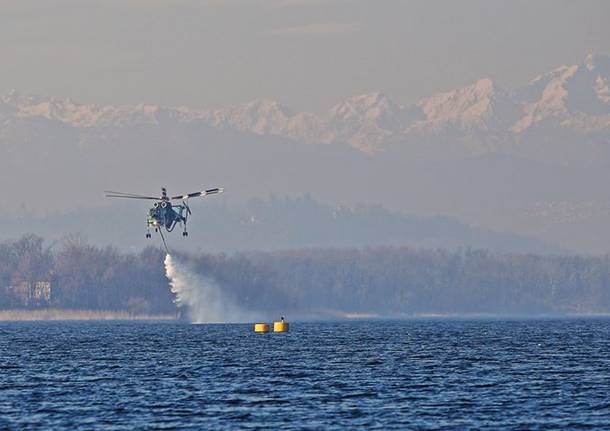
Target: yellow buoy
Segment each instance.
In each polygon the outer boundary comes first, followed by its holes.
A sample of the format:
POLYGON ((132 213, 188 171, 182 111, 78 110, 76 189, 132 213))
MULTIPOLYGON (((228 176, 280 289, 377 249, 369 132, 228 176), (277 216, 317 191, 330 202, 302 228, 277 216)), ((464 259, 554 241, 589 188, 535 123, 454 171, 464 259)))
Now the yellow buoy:
POLYGON ((254 332, 266 333, 269 332, 270 328, 270 325, 266 323, 256 323, 254 326, 254 332))
POLYGON ((282 320, 283 321, 275 321, 273 325, 273 328, 274 332, 288 332, 289 330, 289 324, 286 322, 282 320))

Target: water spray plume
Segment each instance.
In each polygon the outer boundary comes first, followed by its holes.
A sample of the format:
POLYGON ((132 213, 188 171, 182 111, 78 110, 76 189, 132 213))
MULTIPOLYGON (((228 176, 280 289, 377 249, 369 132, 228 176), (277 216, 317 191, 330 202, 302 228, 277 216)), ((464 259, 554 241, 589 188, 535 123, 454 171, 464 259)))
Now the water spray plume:
POLYGON ((222 323, 249 322, 254 316, 239 307, 225 295, 219 285, 210 278, 198 273, 186 263, 167 254, 165 260, 166 275, 169 281, 172 292, 175 296, 174 302, 179 307, 185 308, 191 321, 195 323, 222 323))

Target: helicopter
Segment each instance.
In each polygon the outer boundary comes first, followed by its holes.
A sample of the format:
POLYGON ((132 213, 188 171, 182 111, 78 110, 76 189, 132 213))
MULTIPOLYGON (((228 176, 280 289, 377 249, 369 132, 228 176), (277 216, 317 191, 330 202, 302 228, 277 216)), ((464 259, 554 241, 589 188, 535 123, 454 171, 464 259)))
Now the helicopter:
POLYGON ((168 232, 172 232, 179 222, 183 227, 182 235, 187 238, 188 234, 186 227, 188 217, 192 212, 187 202, 189 198, 202 197, 223 192, 224 188, 214 188, 186 194, 168 197, 166 187, 161 187, 161 197, 146 196, 128 193, 112 191, 105 191, 105 197, 110 198, 122 198, 133 199, 154 200, 153 206, 149 210, 147 216, 147 227, 146 238, 151 238, 150 228, 153 227, 160 234, 165 244, 165 240, 162 231, 164 229, 168 232), (182 201, 178 204, 173 204, 172 201, 182 201))

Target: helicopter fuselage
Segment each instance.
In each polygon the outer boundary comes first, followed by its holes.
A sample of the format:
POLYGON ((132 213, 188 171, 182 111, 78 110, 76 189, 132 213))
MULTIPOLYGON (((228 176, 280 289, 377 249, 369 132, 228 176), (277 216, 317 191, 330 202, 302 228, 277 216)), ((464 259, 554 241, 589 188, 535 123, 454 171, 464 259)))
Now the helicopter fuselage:
POLYGON ((186 207, 183 205, 173 205, 167 201, 161 201, 155 203, 152 208, 149 209, 147 219, 147 226, 157 228, 155 229, 164 228, 169 232, 171 232, 177 223, 186 223, 186 217, 184 214, 186 207))

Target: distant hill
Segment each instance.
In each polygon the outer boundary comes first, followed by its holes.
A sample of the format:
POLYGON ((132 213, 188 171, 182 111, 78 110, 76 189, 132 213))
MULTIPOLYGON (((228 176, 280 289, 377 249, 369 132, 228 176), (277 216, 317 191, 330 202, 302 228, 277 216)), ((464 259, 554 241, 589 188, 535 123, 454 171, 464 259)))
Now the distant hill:
MULTIPOLYGON (((229 205, 213 198, 203 202, 192 202, 193 215, 189 221, 189 237, 185 240, 178 232, 167 236, 170 247, 179 250, 225 252, 244 250, 275 250, 320 247, 403 246, 453 249, 473 247, 508 252, 560 253, 560 248, 549 243, 513 234, 504 234, 472 227, 449 217, 421 217, 396 213, 379 206, 335 207, 323 204, 307 196, 299 198, 287 198, 253 199, 242 205, 229 205)), ((152 241, 144 238, 145 229, 146 203, 136 202, 116 202, 111 206, 95 209, 84 209, 45 216, 26 215, 0 218, 0 237, 6 239, 28 232, 43 236, 50 240, 59 240, 68 233, 79 233, 97 245, 114 245, 126 250, 137 250, 149 244, 160 246, 160 239, 154 234, 152 241)))

